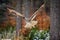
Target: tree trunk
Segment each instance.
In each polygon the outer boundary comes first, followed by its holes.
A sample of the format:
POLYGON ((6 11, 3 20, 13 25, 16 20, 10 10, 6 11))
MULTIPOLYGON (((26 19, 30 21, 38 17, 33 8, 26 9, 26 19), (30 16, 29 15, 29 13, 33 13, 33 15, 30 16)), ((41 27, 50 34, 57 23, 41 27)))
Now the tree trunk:
MULTIPOLYGON (((16 19, 16 36, 19 37, 19 30, 21 27, 21 20, 22 22, 21 17, 17 16, 16 19)), ((22 11, 21 7, 22 9, 22 0, 15 0, 17 1, 16 10, 17 11, 21 13, 22 11)))
POLYGON ((50 13, 51 11, 50 15, 51 19, 50 30, 50 40, 60 40, 60 0, 50 0, 50 13))
POLYGON ((24 0, 26 1, 23 0, 23 8, 24 6, 23 12, 26 18, 29 18, 30 17, 30 13, 31 1, 29 0, 24 0))
POLYGON ((51 16, 50 15, 50 0, 44 0, 45 8, 46 13, 47 11, 47 15, 51 16))

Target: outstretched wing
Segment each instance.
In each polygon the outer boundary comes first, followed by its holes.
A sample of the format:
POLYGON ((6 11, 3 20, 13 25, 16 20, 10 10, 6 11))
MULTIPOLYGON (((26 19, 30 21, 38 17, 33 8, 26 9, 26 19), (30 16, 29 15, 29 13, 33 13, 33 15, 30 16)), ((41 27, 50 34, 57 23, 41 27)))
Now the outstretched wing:
POLYGON ((44 7, 44 3, 34 14, 30 17, 30 20, 33 20, 36 16, 39 11, 41 11, 41 8, 44 7))
POLYGON ((30 18, 30 20, 32 20, 36 17, 37 13, 40 9, 40 7, 30 18))
POLYGON ((24 15, 12 9, 6 8, 8 9, 10 13, 13 12, 18 16, 24 17, 24 15))

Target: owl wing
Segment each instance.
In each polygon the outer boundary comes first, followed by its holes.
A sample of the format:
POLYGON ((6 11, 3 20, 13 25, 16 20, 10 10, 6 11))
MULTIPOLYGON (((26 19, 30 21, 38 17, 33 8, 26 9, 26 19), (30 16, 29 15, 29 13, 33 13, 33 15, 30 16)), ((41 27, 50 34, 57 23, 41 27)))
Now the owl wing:
POLYGON ((35 12, 34 13, 30 18, 30 20, 33 20, 36 16, 39 11, 41 11, 41 8, 44 7, 44 4, 35 12))
POLYGON ((11 14, 13 12, 18 16, 24 17, 24 15, 12 9, 7 8, 11 14))

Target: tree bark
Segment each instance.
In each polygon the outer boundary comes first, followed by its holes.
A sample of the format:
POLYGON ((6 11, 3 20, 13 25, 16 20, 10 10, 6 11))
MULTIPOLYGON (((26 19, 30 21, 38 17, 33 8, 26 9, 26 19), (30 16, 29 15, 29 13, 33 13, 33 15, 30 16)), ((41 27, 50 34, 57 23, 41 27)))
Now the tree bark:
POLYGON ((59 32, 60 28, 60 0, 50 0, 50 15, 51 19, 50 28, 50 40, 60 40, 60 30, 59 32))
POLYGON ((45 8, 46 13, 47 11, 47 15, 51 16, 50 15, 50 0, 44 0, 45 8))
POLYGON ((29 0, 24 0, 26 1, 23 0, 23 8, 24 6, 23 12, 26 18, 29 18, 30 17, 30 13, 31 1, 29 0))
MULTIPOLYGON (((19 31, 21 27, 21 20, 22 22, 21 17, 17 16, 16 19, 16 36, 19 37, 19 31)), ((17 1, 16 10, 17 11, 21 13, 22 11, 21 7, 22 9, 22 0, 15 0, 17 1)))

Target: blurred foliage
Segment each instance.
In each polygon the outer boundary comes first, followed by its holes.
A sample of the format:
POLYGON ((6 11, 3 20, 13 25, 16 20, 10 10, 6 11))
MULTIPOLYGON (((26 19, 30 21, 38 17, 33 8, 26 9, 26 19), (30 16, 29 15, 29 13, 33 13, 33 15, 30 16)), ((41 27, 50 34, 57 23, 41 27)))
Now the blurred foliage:
POLYGON ((22 40, 49 40, 50 39, 49 30, 38 30, 38 28, 36 27, 34 28, 32 28, 28 34, 26 35, 28 36, 24 36, 22 35, 21 34, 20 39, 22 38, 22 40))
POLYGON ((10 25, 10 24, 6 24, 8 25, 4 28, 5 27, 1 28, 0 29, 0 33, 2 33, 6 31, 7 32, 11 31, 12 33, 15 29, 16 31, 16 27, 10 25))
POLYGON ((39 30, 36 28, 32 28, 32 29, 29 34, 29 40, 38 40, 42 39, 45 40, 49 35, 49 30, 39 30))
POLYGON ((8 25, 4 28, 0 28, 0 36, 1 40, 3 38, 8 38, 12 39, 16 34, 16 30, 15 32, 16 28, 16 27, 9 25, 11 24, 6 24, 8 25))

